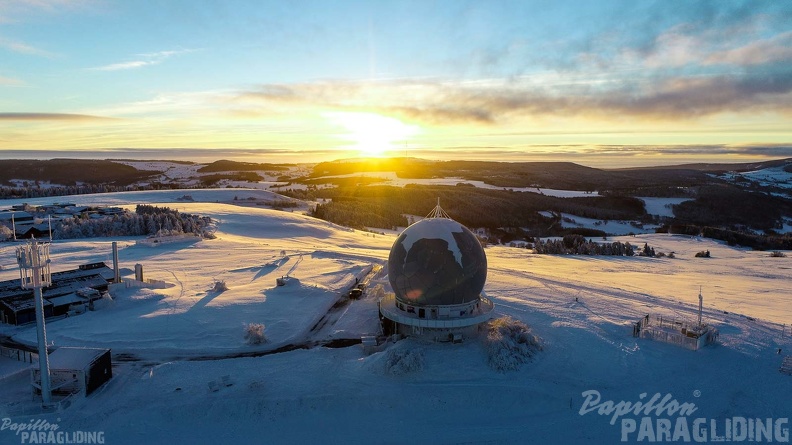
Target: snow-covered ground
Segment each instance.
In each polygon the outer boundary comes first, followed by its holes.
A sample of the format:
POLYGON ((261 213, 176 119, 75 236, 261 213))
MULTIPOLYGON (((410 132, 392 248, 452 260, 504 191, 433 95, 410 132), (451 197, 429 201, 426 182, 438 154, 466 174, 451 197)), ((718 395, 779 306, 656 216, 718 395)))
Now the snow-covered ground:
MULTIPOLYGON (((645 241, 659 252, 675 252, 676 258, 626 258, 535 255, 522 248, 488 247, 489 272, 485 291, 496 303, 496 312, 525 322, 543 339, 544 351, 517 371, 500 373, 489 368, 484 347, 474 339, 461 344, 429 344, 407 339, 367 356, 359 345, 338 349, 317 347, 255 357, 224 358, 296 343, 355 337, 377 330, 377 305, 370 296, 333 309, 339 293, 386 261, 394 236, 355 231, 295 213, 227 204, 235 195, 267 193, 248 190, 188 191, 197 202, 178 202, 178 209, 218 219, 218 239, 153 247, 135 245, 135 239, 121 239, 120 261, 126 275, 140 262, 146 277, 167 282, 170 287, 159 289, 112 289, 113 299, 98 311, 48 323, 48 338, 58 346, 106 346, 136 359, 116 362, 113 379, 97 393, 56 414, 30 414, 29 377, 24 374, 2 381, 0 419, 25 423, 41 418, 58 425, 61 431, 102 431, 107 444, 168 443, 532 443, 619 443, 621 424, 595 412, 580 415, 584 391, 599 390, 603 400, 638 402, 640 393, 671 395, 681 403, 695 403, 697 410, 691 418, 714 419, 722 430, 725 418, 789 418, 792 378, 777 372, 783 356, 792 352, 792 257, 772 258, 766 253, 733 248, 711 240, 662 234, 615 238, 641 247, 645 241), (720 343, 695 352, 632 337, 632 324, 649 312, 694 319, 700 286, 704 297, 704 320, 720 329, 720 343), (423 370, 395 376, 387 371, 388 350, 418 349, 424 358, 423 370), (243 341, 243 324, 264 322, 269 343, 252 347, 243 341), (228 375, 234 385, 210 393, 207 383, 228 375), (225 280, 229 290, 217 294, 210 290, 215 279, 225 280), (288 274, 295 280, 276 288, 274 278, 288 274), (316 330, 310 329, 331 312, 333 321, 316 330), (712 258, 694 258, 700 250, 710 250, 712 258)), ((58 241, 51 247, 54 271, 93 261, 110 261, 110 239, 58 241)), ((78 204, 133 205, 140 202, 173 204, 185 191, 67 197, 78 204)), ((0 245, 0 279, 18 278, 12 244, 0 245)), ((35 328, 0 325, 0 334, 33 343, 35 328)), ((0 430, 1 443, 19 443, 21 438, 8 429, 0 430)), ((373 284, 388 284, 384 274, 372 272, 373 284)), ((650 414, 651 419, 676 420, 676 416, 650 414)))
MULTIPOLYGON (((648 224, 642 224, 636 221, 596 220, 598 219, 587 218, 565 213, 560 213, 562 220, 558 223, 565 228, 581 228, 599 230, 603 231, 609 235, 626 235, 631 234, 654 233, 659 226, 648 224)), ((546 211, 540 212, 540 214, 546 217, 554 217, 554 212, 546 211)))
POLYGON ((690 200, 690 198, 668 198, 646 197, 637 197, 644 202, 646 212, 649 214, 664 217, 674 217, 672 206, 690 200))
POLYGON ((763 187, 776 187, 781 189, 785 189, 785 192, 777 193, 772 193, 776 196, 787 198, 792 198, 792 173, 784 170, 785 166, 781 166, 746 172, 727 172, 719 177, 727 181, 744 183, 749 181, 763 187))
POLYGON ((482 181, 474 180, 470 180, 458 177, 428 178, 413 179, 409 178, 399 178, 395 172, 361 172, 351 174, 327 176, 321 177, 321 179, 363 177, 380 179, 382 184, 398 187, 403 187, 407 185, 438 185, 455 186, 458 184, 465 184, 474 186, 478 188, 497 190, 510 190, 518 192, 529 192, 547 195, 557 197, 585 197, 598 196, 599 192, 593 192, 570 190, 563 190, 533 187, 501 187, 488 184, 482 181))
POLYGON ((749 172, 741 173, 741 176, 764 185, 774 185, 783 188, 792 189, 792 173, 785 171, 783 167, 775 167, 749 172))
MULTIPOLYGON (((564 228, 583 228, 601 230, 610 235, 623 235, 632 234, 653 233, 660 226, 648 224, 642 224, 637 221, 628 221, 600 220, 582 217, 576 215, 561 213, 563 219, 560 223, 564 228)), ((689 198, 671 198, 639 197, 644 203, 647 214, 663 217, 674 217, 672 206, 689 200, 689 198)), ((544 211, 539 213, 546 217, 553 217, 553 212, 548 211, 544 211)))

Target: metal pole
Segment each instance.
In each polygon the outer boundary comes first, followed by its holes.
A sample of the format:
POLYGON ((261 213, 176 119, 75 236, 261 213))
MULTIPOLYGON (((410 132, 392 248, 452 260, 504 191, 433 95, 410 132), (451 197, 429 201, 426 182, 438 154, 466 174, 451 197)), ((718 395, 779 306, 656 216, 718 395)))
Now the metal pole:
POLYGON ((36 308, 35 308, 37 323, 38 351, 39 357, 39 365, 41 377, 41 388, 43 404, 47 405, 51 404, 51 397, 50 378, 46 333, 44 322, 44 312, 42 290, 40 286, 34 288, 36 308))
POLYGON ((703 301, 703 297, 701 293, 701 288, 700 286, 699 301, 698 321, 698 326, 701 327, 702 325, 702 321, 703 301))
POLYGON ((120 283, 120 272, 119 268, 118 247, 117 242, 113 241, 112 244, 113 261, 114 279, 114 283, 120 283))
POLYGON ((48 249, 49 245, 40 246, 33 238, 28 244, 17 248, 17 259, 20 271, 21 285, 23 289, 33 288, 34 296, 34 305, 36 317, 40 378, 41 376, 41 386, 42 402, 45 407, 51 405, 51 392, 50 377, 45 324, 44 304, 42 292, 42 287, 51 285, 51 276, 49 272, 49 258, 48 249), (39 249, 43 246, 43 253, 39 249), (42 265, 42 254, 44 258, 42 265))
POLYGON ((40 255, 39 257, 38 244, 35 240, 31 243, 32 281, 32 287, 34 288, 35 308, 37 323, 37 330, 39 361, 41 380, 42 401, 45 405, 49 405, 51 402, 50 378, 45 323, 43 297, 42 292, 40 255))

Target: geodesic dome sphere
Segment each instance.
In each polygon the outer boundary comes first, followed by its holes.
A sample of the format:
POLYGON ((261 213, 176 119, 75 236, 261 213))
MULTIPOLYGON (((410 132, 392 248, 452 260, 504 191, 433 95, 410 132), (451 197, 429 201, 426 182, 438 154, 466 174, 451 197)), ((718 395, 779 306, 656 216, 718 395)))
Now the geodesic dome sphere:
POLYGON ((445 218, 428 218, 415 223, 404 230, 394 243, 390 252, 388 264, 389 280, 398 301, 416 306, 446 305, 467 303, 478 299, 485 283, 487 271, 487 260, 482 246, 473 233, 456 221, 445 218))

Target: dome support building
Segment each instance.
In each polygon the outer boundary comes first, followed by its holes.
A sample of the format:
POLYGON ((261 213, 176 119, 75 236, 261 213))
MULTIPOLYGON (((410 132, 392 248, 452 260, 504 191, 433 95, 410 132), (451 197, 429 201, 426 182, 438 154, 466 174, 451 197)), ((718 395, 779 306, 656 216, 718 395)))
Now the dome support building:
POLYGON ((487 273, 487 259, 481 244, 472 232, 451 218, 443 211, 439 203, 425 219, 413 224, 403 231, 393 244, 388 261, 388 277, 394 293, 383 298, 379 303, 379 312, 385 333, 419 337, 439 341, 459 341, 476 333, 479 325, 492 318, 494 306, 491 300, 482 295, 487 273))

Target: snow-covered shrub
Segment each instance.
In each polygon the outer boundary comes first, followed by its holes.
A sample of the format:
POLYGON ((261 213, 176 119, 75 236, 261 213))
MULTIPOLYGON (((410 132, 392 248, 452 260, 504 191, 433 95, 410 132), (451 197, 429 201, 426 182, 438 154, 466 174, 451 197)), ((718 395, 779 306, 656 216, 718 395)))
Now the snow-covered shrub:
POLYGON ((257 345, 268 342, 264 333, 265 328, 264 324, 256 323, 250 323, 245 325, 244 334, 244 338, 247 343, 251 345, 257 345))
POLYGON ((387 351, 385 359, 385 369, 386 373, 394 375, 403 375, 418 372, 422 370, 424 366, 423 352, 419 349, 414 349, 392 348, 387 351))
POLYGON ((223 292, 228 290, 228 287, 225 281, 226 280, 215 280, 212 289, 212 291, 217 292, 223 292))
POLYGON ((12 230, 4 225, 0 225, 0 239, 4 239, 3 240, 11 238, 14 234, 12 230))
POLYGON ((385 292, 384 288, 382 284, 377 284, 369 291, 369 295, 370 295, 377 301, 381 299, 385 296, 385 292))
POLYGON ((507 316, 492 320, 486 325, 487 334, 484 340, 490 367, 500 372, 504 372, 518 369, 524 363, 528 362, 537 352, 542 350, 541 339, 532 333, 530 328, 522 322, 507 316))

